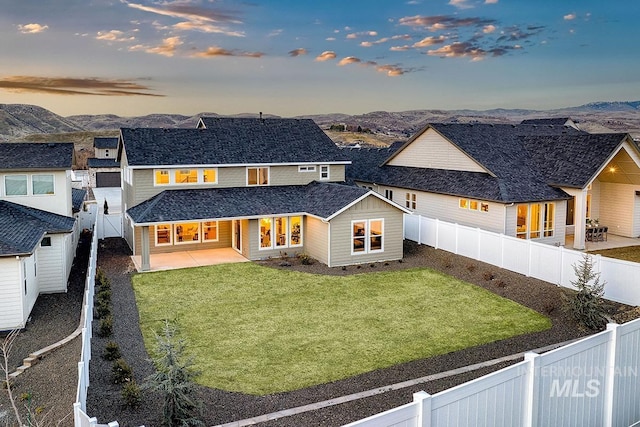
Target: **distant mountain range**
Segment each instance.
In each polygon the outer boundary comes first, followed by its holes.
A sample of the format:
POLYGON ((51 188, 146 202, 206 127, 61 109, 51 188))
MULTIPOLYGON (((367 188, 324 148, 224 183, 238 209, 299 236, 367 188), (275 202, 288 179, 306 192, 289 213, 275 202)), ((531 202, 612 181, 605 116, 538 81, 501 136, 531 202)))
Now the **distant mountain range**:
MULTIPOLYGON (((580 123, 582 127, 591 132, 630 132, 635 138, 640 138, 640 100, 629 102, 595 102, 579 106, 545 111, 516 109, 497 109, 481 111, 471 110, 415 110, 399 112, 376 111, 360 115, 350 115, 337 113, 300 116, 296 118, 312 118, 320 127, 327 128, 333 124, 344 124, 369 129, 375 133, 397 138, 405 138, 414 133, 428 122, 464 122, 517 123, 525 119, 548 117, 570 117, 580 123)), ((17 141, 33 134, 53 134, 88 131, 92 132, 111 131, 124 127, 195 127, 199 116, 222 116, 215 113, 202 113, 191 116, 172 114, 155 114, 133 117, 122 117, 114 115, 79 115, 63 117, 39 106, 19 104, 0 104, 0 141, 17 141)), ((231 117, 258 117, 258 113, 235 115, 231 117)), ((265 118, 278 116, 264 115, 265 118)))

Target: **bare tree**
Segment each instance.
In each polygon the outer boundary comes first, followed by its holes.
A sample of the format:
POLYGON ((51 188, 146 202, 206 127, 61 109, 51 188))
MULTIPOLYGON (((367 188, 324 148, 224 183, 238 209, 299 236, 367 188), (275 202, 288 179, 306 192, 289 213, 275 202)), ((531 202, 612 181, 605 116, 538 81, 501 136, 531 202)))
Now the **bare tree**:
POLYGON ((1 368, 4 374, 4 380, 9 399, 13 409, 18 425, 22 426, 21 416, 12 393, 12 389, 9 368, 9 358, 12 348, 19 333, 18 329, 13 330, 5 337, 0 346, 1 368))

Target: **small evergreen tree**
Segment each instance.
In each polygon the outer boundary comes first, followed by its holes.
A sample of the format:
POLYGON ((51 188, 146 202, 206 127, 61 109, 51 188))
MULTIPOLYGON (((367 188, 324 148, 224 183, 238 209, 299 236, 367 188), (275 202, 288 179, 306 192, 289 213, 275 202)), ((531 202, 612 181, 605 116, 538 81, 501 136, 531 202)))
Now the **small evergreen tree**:
POLYGON ((568 308, 576 320, 588 328, 594 330, 602 330, 606 326, 607 320, 605 313, 604 303, 603 299, 605 282, 600 283, 600 273, 594 272, 592 257, 585 253, 582 260, 578 265, 572 265, 577 280, 570 282, 578 291, 569 296, 567 300, 568 308))
POLYGON ((157 372, 145 380, 144 388, 160 392, 163 396, 163 417, 165 425, 172 427, 176 426, 183 427, 204 425, 198 417, 201 412, 202 403, 195 394, 196 390, 194 379, 198 374, 193 368, 193 361, 185 356, 185 341, 176 336, 177 328, 165 320, 161 333, 156 335, 156 341, 155 356, 153 360, 157 372))

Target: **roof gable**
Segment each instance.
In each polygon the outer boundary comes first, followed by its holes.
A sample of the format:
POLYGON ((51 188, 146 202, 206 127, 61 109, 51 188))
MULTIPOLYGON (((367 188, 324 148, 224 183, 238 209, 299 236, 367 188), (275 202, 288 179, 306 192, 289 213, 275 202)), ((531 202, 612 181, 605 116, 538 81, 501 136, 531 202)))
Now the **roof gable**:
POLYGON ((74 162, 74 147, 73 143, 0 143, 0 170, 70 170, 74 162))
POLYGON ((0 256, 8 256, 28 254, 33 252, 40 241, 45 234, 64 233, 71 232, 75 222, 74 218, 64 216, 17 204, 10 202, 0 200, 0 256))
POLYGON ((310 163, 343 163, 347 161, 330 138, 311 119, 264 119, 210 118, 207 123, 207 128, 192 129, 126 128, 121 129, 121 138, 129 166, 184 165, 278 164, 283 163, 293 164, 310 163))
POLYGON ((114 149, 118 148, 118 145, 119 141, 118 137, 94 137, 94 147, 100 149, 114 149))

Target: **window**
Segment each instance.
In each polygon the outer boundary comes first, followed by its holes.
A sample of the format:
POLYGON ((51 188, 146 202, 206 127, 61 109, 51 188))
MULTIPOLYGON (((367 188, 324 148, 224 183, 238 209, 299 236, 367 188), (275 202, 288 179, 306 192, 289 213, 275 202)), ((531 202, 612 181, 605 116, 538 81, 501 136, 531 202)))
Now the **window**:
POLYGON ((488 203, 481 202, 476 200, 468 199, 464 199, 460 198, 459 201, 459 209, 466 209, 474 211, 489 212, 489 207, 488 203))
POLYGON ((575 200, 575 196, 567 201, 566 223, 566 225, 574 225, 574 218, 575 200))
POLYGON ((553 237, 554 233, 555 213, 555 203, 547 203, 539 204, 521 204, 517 205, 517 220, 516 237, 524 239, 536 239, 542 237, 553 237))
POLYGON ((182 169, 175 171, 175 183, 177 184, 198 183, 198 173, 197 169, 182 169))
POLYGON ((306 165, 304 166, 299 166, 298 169, 299 172, 316 172, 316 166, 314 165, 308 166, 310 165, 306 165))
POLYGON ((260 243, 260 249, 268 249, 272 247, 272 241, 271 237, 272 231, 271 232, 272 224, 272 218, 261 218, 259 221, 260 243))
POLYGON ((275 238, 274 242, 276 247, 287 247, 287 217, 276 217, 275 220, 275 238))
POLYGON ((415 210, 417 206, 417 197, 416 193, 406 193, 405 199, 405 203, 406 207, 410 209, 415 210))
POLYGON ((330 169, 329 165, 321 165, 320 168, 320 180, 328 180, 330 177, 330 169))
POLYGON ((459 199, 459 207, 462 209, 467 209, 468 207, 468 199, 459 199))
POLYGON ((49 194, 48 195, 54 194, 54 175, 32 175, 32 194, 37 195, 49 194))
POLYGON ((176 244, 183 243, 196 243, 200 241, 199 236, 200 224, 196 222, 186 222, 182 223, 177 223, 174 228, 175 232, 175 240, 176 244))
POLYGON ((262 185, 269 185, 269 167, 247 167, 247 185, 251 186, 262 185))
POLYGON ((469 203, 469 209, 472 210, 477 211, 479 206, 478 201, 474 200, 470 200, 469 203))
POLYGON ((169 245, 172 243, 171 234, 171 224, 160 224, 155 227, 156 233, 156 245, 169 245))
POLYGON ((27 175, 5 175, 5 194, 8 196, 27 195, 27 175))
POLYGON ((383 242, 384 230, 384 219, 372 219, 370 220, 360 220, 352 221, 352 254, 362 254, 367 253, 380 252, 384 250, 383 242))
POLYGON ((299 216, 289 217, 290 239, 290 246, 298 246, 302 245, 302 218, 299 216))
POLYGON ((217 170, 215 169, 204 169, 203 172, 203 182, 206 183, 217 183, 217 170))
POLYGON ((208 221, 207 222, 203 222, 202 226, 203 236, 203 241, 218 241, 218 221, 208 221))
POLYGON ((109 149, 105 149, 105 158, 109 157, 109 149))
POLYGON ((48 247, 52 246, 51 239, 51 237, 44 237, 41 242, 40 245, 42 247, 48 247))
POLYGON ((489 212, 489 204, 487 203, 482 203, 481 202, 480 207, 481 212, 489 212))
POLYGON ((387 189, 385 189, 385 198, 387 198, 389 200, 393 200, 393 190, 387 189))
POLYGON ((169 170, 156 170, 154 176, 155 174, 155 185, 167 185, 170 183, 169 174, 169 170))

